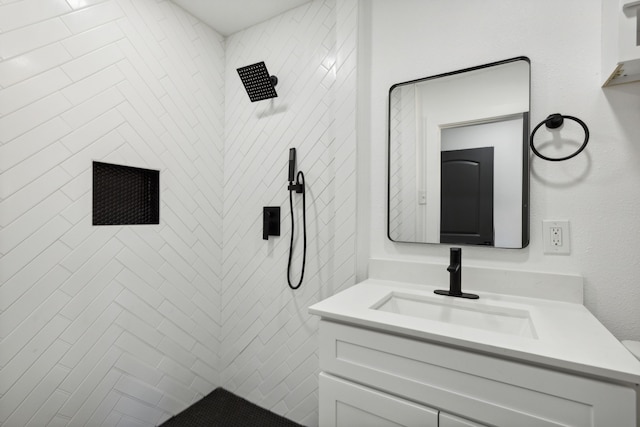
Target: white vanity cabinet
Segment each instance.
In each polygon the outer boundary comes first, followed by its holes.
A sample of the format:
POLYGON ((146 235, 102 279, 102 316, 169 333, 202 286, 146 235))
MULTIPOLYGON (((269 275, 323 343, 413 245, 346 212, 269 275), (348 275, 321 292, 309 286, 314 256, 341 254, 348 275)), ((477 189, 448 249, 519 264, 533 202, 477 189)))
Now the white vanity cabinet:
POLYGON ((636 427, 636 392, 633 387, 525 363, 493 355, 443 345, 394 333, 345 324, 322 319, 320 326, 320 426, 431 426, 452 427, 493 426, 601 426, 636 427))

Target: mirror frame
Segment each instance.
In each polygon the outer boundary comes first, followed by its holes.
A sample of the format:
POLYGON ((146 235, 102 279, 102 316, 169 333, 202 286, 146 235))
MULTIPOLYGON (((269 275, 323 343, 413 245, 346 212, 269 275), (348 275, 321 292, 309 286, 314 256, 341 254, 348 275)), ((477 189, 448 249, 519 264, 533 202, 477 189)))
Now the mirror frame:
MULTIPOLYGON (((529 108, 527 112, 523 113, 522 160, 522 246, 519 248, 505 248, 492 246, 476 245, 464 243, 461 244, 476 247, 487 247, 499 249, 522 249, 527 247, 530 242, 530 170, 529 161, 530 157, 529 144, 531 100, 531 62, 529 58, 525 56, 519 56, 517 57, 444 73, 394 84, 390 87, 388 95, 387 130, 387 236, 390 241, 397 243, 431 244, 440 245, 454 245, 454 244, 435 242, 421 242, 394 240, 390 234, 390 205, 391 160, 390 156, 391 150, 391 93, 397 87, 455 75, 519 61, 526 61, 529 65, 529 108)), ((457 242, 455 245, 461 245, 457 242)))

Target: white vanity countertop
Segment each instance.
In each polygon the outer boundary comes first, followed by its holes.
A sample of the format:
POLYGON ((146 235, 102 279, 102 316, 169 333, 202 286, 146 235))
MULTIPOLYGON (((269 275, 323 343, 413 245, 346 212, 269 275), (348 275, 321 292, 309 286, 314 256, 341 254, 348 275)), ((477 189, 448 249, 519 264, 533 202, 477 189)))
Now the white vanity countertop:
POLYGON ((531 362, 627 383, 640 384, 640 362, 581 304, 477 291, 463 287, 463 291, 479 294, 481 299, 471 300, 434 295, 435 287, 374 279, 369 279, 309 307, 309 312, 324 318, 475 350, 524 361, 531 362), (526 337, 463 326, 373 309, 394 292, 429 299, 443 299, 446 303, 464 307, 472 304, 476 307, 486 306, 528 311, 535 330, 536 337, 526 337))

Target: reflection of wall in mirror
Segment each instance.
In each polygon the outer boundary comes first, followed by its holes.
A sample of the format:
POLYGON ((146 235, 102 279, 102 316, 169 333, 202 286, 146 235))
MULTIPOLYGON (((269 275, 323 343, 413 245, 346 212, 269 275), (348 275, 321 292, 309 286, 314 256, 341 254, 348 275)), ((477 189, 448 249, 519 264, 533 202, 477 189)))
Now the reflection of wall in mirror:
POLYGON ((501 121, 443 129, 441 135, 441 150, 445 151, 489 147, 494 147, 494 246, 510 248, 522 246, 522 180, 513 180, 513 176, 522 176, 522 145, 520 140, 523 127, 523 117, 519 115, 501 121))
POLYGON ((419 220, 418 212, 421 208, 417 196, 417 189, 416 124, 416 95, 414 85, 397 87, 392 93, 390 98, 392 114, 389 119, 390 137, 394 143, 390 149, 391 174, 389 178, 389 233, 395 241, 413 241, 420 240, 417 231, 419 220))

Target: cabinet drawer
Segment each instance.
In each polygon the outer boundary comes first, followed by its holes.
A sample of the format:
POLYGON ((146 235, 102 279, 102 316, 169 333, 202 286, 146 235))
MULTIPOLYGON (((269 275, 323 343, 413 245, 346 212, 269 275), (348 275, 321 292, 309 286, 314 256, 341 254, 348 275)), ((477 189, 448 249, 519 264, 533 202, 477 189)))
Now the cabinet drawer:
POLYGON ((636 391, 631 388, 553 370, 448 347, 413 339, 335 323, 322 320, 320 324, 320 370, 414 401, 485 424, 499 426, 598 426, 636 427, 636 391))
POLYGON ((438 427, 438 412, 414 403, 337 378, 321 373, 319 378, 320 400, 320 427, 389 427, 396 426, 419 427, 438 427))

